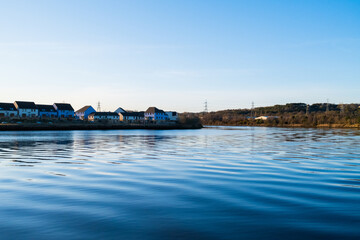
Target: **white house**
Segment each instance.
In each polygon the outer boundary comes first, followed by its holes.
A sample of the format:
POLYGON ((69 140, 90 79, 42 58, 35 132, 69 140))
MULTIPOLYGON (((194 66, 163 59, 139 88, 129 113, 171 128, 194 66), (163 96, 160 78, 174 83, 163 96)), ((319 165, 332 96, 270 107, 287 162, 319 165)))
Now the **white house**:
POLYGON ((111 121, 115 122, 119 121, 119 115, 117 113, 113 112, 95 112, 88 115, 88 120, 91 121, 111 121))
POLYGON ((56 118, 57 116, 57 112, 54 107, 53 105, 50 105, 36 104, 36 106, 38 110, 38 116, 41 118, 56 118))
POLYGON ((258 116, 260 117, 256 117, 255 120, 267 120, 279 118, 276 116, 258 116))
POLYGON ((14 104, 12 103, 0 103, 0 118, 9 118, 16 117, 18 116, 18 112, 14 104))
POLYGON ((168 116, 170 121, 178 121, 178 113, 173 111, 167 111, 166 113, 168 116))
POLYGON ((70 104, 66 103, 54 103, 53 105, 56 110, 58 114, 58 118, 67 118, 67 119, 75 117, 74 116, 74 110, 70 104))
POLYGON ((121 121, 126 121, 130 122, 135 121, 139 121, 144 120, 144 112, 122 112, 124 113, 119 113, 120 122, 121 121))
POLYGON ((144 116, 146 120, 157 120, 155 121, 162 120, 169 120, 169 116, 162 110, 159 109, 155 107, 149 107, 146 111, 144 115, 144 116))
POLYGON ((94 108, 92 106, 88 105, 80 109, 75 112, 75 116, 79 119, 83 120, 87 120, 89 115, 90 114, 96 112, 94 108))
POLYGON ((34 102, 19 101, 15 101, 14 104, 18 112, 19 117, 24 118, 37 118, 38 116, 38 110, 34 102))

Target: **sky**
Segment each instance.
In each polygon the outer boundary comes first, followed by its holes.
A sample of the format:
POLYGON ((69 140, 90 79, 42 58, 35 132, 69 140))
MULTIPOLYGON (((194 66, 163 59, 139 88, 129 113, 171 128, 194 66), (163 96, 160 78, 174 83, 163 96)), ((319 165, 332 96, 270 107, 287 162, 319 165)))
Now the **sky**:
POLYGON ((133 110, 145 110, 152 105, 165 110, 198 112, 203 111, 206 99, 209 111, 227 109, 250 108, 253 101, 255 106, 266 106, 293 102, 316 103, 328 101, 332 103, 360 103, 360 0, 323 1, 233 0, 141 0, 96 0, 31 0, 0 0, 0 102, 13 102, 17 100, 29 100, 41 104, 51 104, 55 102, 70 102, 76 110, 86 105, 91 105, 96 109, 99 101, 103 111, 113 111, 118 107, 133 110))

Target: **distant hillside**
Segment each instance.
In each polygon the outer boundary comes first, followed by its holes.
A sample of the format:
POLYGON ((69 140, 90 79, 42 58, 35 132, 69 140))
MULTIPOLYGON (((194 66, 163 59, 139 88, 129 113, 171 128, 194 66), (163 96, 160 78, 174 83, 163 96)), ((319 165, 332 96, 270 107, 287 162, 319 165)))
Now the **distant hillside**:
POLYGON ((274 126, 305 127, 360 127, 360 104, 336 104, 318 103, 310 105, 303 103, 289 103, 284 105, 277 105, 266 107, 259 107, 252 109, 235 109, 204 113, 183 113, 182 118, 198 118, 203 125, 222 125, 245 126, 274 126), (273 116, 277 118, 267 119, 269 120, 254 119, 260 116, 273 116))

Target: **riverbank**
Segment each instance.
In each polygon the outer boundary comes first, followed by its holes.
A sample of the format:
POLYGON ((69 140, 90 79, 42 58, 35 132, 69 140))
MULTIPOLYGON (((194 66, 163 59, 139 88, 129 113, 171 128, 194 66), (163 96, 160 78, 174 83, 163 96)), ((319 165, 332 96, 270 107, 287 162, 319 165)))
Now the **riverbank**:
POLYGON ((132 123, 134 124, 118 123, 100 123, 78 122, 72 122, 50 123, 46 123, 41 122, 37 123, 12 123, 0 124, 0 131, 34 131, 73 130, 110 130, 133 129, 145 129, 154 130, 189 129, 198 129, 202 128, 202 125, 197 124, 165 123, 152 123, 140 124, 132 123))

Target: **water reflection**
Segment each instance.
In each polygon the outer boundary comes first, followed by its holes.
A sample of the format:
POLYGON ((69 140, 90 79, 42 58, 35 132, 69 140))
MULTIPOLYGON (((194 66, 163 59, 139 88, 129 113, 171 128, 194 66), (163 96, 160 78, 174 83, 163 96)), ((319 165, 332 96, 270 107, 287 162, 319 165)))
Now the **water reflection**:
POLYGON ((71 158, 74 140, 71 132, 62 133, 50 132, 39 134, 34 136, 33 133, 25 132, 12 132, 10 133, 2 134, 0 140, 0 157, 2 160, 2 165, 8 161, 12 162, 16 166, 32 166, 37 163, 41 163, 43 161, 56 160, 55 156, 60 156, 63 158, 71 158))
POLYGON ((360 212, 358 203, 360 199, 360 136, 356 130, 336 130, 227 127, 185 131, 155 131, 137 130, 115 131, 5 132, 0 134, 0 232, 12 239, 30 238, 37 239, 57 238, 106 239, 120 238, 129 239, 189 238, 222 239, 243 238, 248 239, 287 239, 290 234, 295 239, 316 238, 337 239, 354 238, 360 234, 355 223, 360 222, 360 212))

